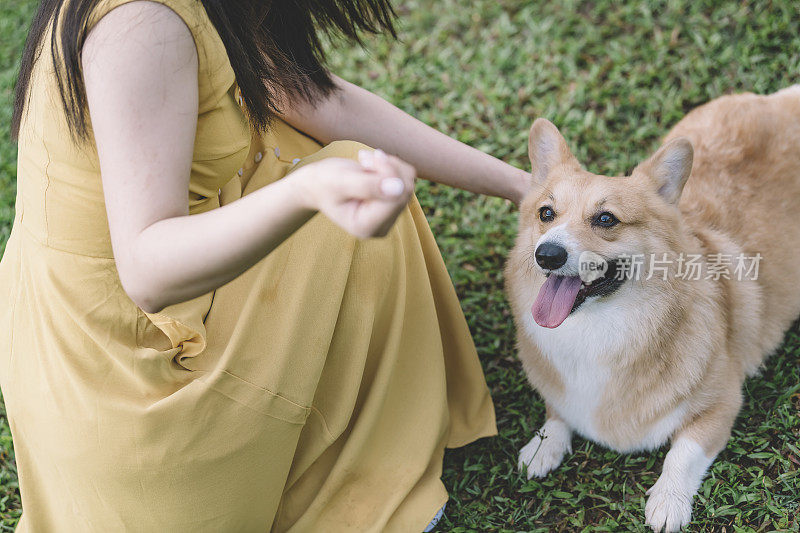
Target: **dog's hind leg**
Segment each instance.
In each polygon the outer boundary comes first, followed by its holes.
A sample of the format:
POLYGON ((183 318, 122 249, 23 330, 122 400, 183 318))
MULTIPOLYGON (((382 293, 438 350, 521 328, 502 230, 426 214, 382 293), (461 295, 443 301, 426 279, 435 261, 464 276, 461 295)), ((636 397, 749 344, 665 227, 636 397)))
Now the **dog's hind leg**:
POLYGON ((551 408, 547 405, 546 421, 533 437, 520 451, 518 463, 519 470, 526 471, 528 480, 534 477, 543 477, 560 465, 565 454, 571 452, 571 438, 572 432, 565 422, 556 415, 551 408))
POLYGON ((656 532, 664 531, 668 533, 678 531, 691 521, 692 500, 716 455, 724 448, 741 404, 741 395, 737 391, 696 417, 674 435, 671 447, 665 458, 662 473, 654 485, 647 491, 648 497, 645 509, 646 523, 656 532))

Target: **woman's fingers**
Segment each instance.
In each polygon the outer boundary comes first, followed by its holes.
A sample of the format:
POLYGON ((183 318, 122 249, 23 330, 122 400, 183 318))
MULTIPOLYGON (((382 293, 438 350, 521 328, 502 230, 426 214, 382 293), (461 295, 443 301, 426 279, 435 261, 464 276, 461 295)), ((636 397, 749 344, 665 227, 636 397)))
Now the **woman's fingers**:
POLYGON ((393 176, 380 174, 366 168, 354 160, 342 158, 330 158, 307 166, 308 171, 302 177, 303 186, 314 196, 318 198, 320 204, 335 202, 343 202, 349 199, 365 200, 380 199, 386 200, 399 199, 407 192, 407 188, 402 180, 393 176))
POLYGON ((347 203, 351 214, 350 227, 345 228, 357 237, 364 238, 386 235, 407 204, 413 191, 402 179, 394 176, 385 177, 385 172, 359 172, 347 177, 345 181, 351 186, 351 198, 357 197, 347 203), (380 191, 380 195, 361 194, 376 186, 380 191))
POLYGON ((406 203, 411 191, 404 181, 396 176, 386 175, 368 171, 359 168, 343 172, 338 176, 337 185, 339 194, 349 199, 370 200, 397 201, 406 203))
POLYGON ((360 202, 355 208, 353 212, 353 233, 357 236, 362 238, 371 237, 381 237, 386 235, 404 209, 406 202, 401 202, 372 201, 370 202, 360 202))
POLYGON ((380 151, 361 150, 357 162, 349 159, 331 158, 314 164, 313 172, 309 173, 305 181, 309 194, 316 198, 317 209, 348 232, 360 238, 386 235, 407 204, 414 190, 415 171, 411 166, 380 151))
POLYGON ((359 161, 365 168, 387 176, 394 176, 400 178, 408 187, 413 188, 414 180, 417 176, 414 168, 400 159, 394 156, 390 156, 378 149, 373 151, 367 150, 359 150, 359 161))
POLYGON ((360 150, 359 155, 359 161, 365 169, 385 178, 381 182, 384 194, 392 194, 402 191, 395 201, 377 201, 361 203, 356 214, 356 223, 365 228, 371 236, 382 236, 386 235, 408 202, 414 190, 414 181, 416 177, 416 172, 414 168, 396 157, 388 155, 381 150, 360 150))
POLYGON ((414 167, 402 160, 394 156, 388 156, 388 162, 395 169, 395 174, 399 177, 413 190, 414 184, 416 177, 416 171, 414 167))

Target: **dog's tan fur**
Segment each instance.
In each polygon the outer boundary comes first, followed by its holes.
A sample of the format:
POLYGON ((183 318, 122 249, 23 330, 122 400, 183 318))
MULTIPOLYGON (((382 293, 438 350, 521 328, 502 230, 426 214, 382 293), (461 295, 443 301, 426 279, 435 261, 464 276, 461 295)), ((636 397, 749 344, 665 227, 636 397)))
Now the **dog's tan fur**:
MULTIPOLYGON (((582 247, 610 258, 624 254, 667 254, 673 261, 668 279, 630 280, 606 300, 587 301, 583 306, 629 306, 637 309, 636 321, 623 331, 611 330, 607 334, 624 340, 616 350, 601 354, 599 363, 609 370, 610 378, 592 412, 597 441, 623 452, 652 446, 642 445, 649 431, 680 406, 685 409, 671 439, 688 438, 702 446, 708 458, 713 458, 725 445, 741 403, 741 384, 780 343, 786 330, 800 314, 800 108, 800 85, 766 96, 744 94, 721 97, 689 113, 666 137, 664 146, 627 177, 603 177, 583 170, 554 126, 540 118, 532 127, 529 147, 534 171, 532 188, 521 206, 518 238, 506 267, 507 293, 512 304, 517 331, 519 356, 531 384, 546 399, 548 420, 559 420, 557 405, 564 400, 566 379, 553 364, 559 353, 543 353, 529 319, 531 305, 546 277, 532 259, 535 243, 551 226, 539 220, 538 211, 544 204, 555 208, 557 220, 582 247), (739 254, 762 254, 757 280, 684 280, 674 276, 677 254, 739 254), (613 212, 621 222, 613 228, 595 228, 588 222, 598 210, 613 212)), ((685 519, 650 520, 653 529, 675 530, 685 519)), ((566 321, 585 311, 580 307, 566 321)))

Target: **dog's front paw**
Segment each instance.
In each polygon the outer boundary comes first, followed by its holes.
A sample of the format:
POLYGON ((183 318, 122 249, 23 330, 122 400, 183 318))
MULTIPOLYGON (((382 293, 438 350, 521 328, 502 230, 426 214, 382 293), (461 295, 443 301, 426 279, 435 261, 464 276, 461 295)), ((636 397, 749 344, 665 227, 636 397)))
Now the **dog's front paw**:
POLYGON ((693 494, 681 489, 667 479, 660 478, 647 492, 649 496, 646 503, 645 512, 646 523, 657 533, 661 532, 670 533, 678 532, 691 521, 692 502, 693 494))
POLYGON ((551 419, 546 422, 539 431, 520 451, 518 463, 518 469, 526 471, 528 480, 534 477, 543 477, 558 466, 562 461, 565 454, 571 451, 571 433, 568 427, 560 420, 551 419))

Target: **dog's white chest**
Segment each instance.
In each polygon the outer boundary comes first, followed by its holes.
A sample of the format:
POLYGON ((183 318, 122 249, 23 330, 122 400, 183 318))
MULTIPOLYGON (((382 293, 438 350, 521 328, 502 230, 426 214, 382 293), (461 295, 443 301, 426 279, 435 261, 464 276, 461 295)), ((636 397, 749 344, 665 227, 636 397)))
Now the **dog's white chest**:
POLYGON ((581 361, 581 364, 567 364, 556 365, 565 385, 565 394, 555 402, 554 407, 561 417, 565 419, 572 429, 586 438, 601 442, 606 441, 598 431, 595 422, 596 412, 603 397, 606 386, 609 380, 609 374, 608 370, 596 362, 581 361))
MULTIPOLYGON (((631 339, 635 338, 635 320, 630 309, 607 305, 602 308, 598 306, 588 306, 569 317, 557 329, 549 329, 538 326, 529 314, 525 322, 526 332, 559 373, 564 387, 564 393, 554 397, 546 397, 547 401, 573 430, 584 437, 619 451, 631 451, 637 449, 651 449, 661 445, 681 423, 686 413, 686 405, 680 404, 675 409, 646 427, 638 426, 636 420, 626 417, 614 422, 621 425, 614 435, 606 434, 597 425, 600 404, 607 401, 607 387, 615 385, 610 381, 615 371, 607 360, 608 355, 627 349, 633 349, 631 339)), ((635 412, 637 405, 620 411, 630 413, 635 412)))
POLYGON ((553 330, 540 327, 529 316, 529 321, 526 325, 529 334, 560 375, 565 388, 563 394, 556 398, 547 397, 547 400, 572 429, 587 438, 601 442, 606 441, 598 432, 594 422, 596 410, 602 401, 610 376, 610 369, 602 363, 601 357, 610 347, 609 343, 614 334, 589 325, 582 315, 577 314, 570 317, 558 328, 553 330))

